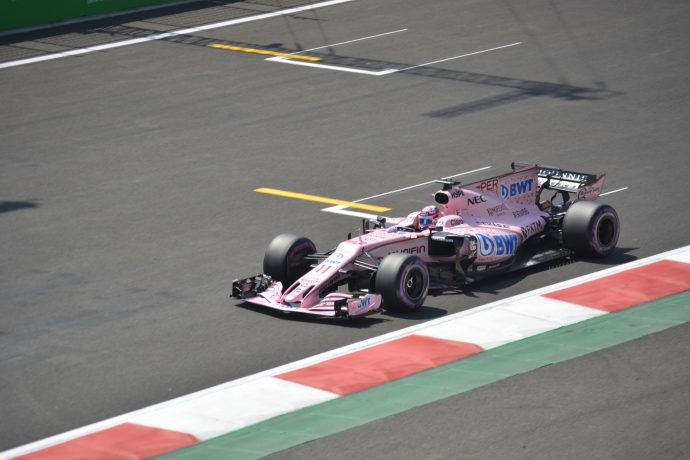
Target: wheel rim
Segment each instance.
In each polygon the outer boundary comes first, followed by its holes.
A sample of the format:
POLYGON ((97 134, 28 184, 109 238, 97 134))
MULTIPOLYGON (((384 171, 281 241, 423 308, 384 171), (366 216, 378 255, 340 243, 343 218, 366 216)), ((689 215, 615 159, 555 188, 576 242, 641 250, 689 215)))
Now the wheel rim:
POLYGON ((405 293, 408 298, 412 300, 417 300, 423 295, 424 291, 424 278, 423 274, 420 270, 415 268, 409 271, 406 275, 404 285, 405 289, 405 293))
POLYGON ((615 224, 613 220, 609 217, 602 220, 597 227, 597 239, 600 244, 605 247, 609 246, 612 243, 615 236, 615 224))

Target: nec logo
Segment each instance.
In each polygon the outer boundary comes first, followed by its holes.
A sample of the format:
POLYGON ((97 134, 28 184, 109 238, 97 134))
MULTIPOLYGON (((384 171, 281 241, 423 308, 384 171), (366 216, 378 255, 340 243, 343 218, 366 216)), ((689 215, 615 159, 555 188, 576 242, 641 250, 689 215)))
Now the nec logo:
POLYGON ((470 205, 475 205, 480 203, 481 202, 486 202, 486 201, 483 195, 480 195, 473 198, 468 198, 467 200, 467 204, 470 205))
POLYGON ((529 192, 532 192, 534 179, 532 178, 511 184, 508 186, 504 184, 500 184, 500 197, 504 199, 529 192))

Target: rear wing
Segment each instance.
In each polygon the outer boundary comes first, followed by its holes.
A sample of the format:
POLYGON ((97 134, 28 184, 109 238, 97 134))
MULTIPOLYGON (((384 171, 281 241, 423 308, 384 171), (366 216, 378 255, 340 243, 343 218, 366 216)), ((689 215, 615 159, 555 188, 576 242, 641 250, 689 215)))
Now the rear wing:
MULTIPOLYGON (((602 190, 604 181, 606 175, 604 174, 597 178, 595 174, 582 173, 564 170, 560 168, 551 166, 536 164, 537 169, 539 190, 539 194, 545 189, 576 193, 576 197, 571 201, 593 201, 597 199, 602 190)), ((511 167, 514 171, 536 165, 531 163, 512 162, 511 167)))
MULTIPOLYGON (((547 188, 560 191, 577 192, 581 187, 591 185, 597 182, 597 176, 592 174, 567 171, 557 167, 537 164, 538 182, 539 186, 548 182, 547 188)), ((526 163, 514 162, 511 165, 513 171, 535 165, 532 163, 526 163)))

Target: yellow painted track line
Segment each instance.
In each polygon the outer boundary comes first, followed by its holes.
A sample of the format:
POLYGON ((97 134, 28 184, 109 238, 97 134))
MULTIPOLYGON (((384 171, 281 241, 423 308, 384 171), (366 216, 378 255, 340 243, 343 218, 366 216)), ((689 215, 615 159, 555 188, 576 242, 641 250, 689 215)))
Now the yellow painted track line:
POLYGON ((206 45, 213 48, 259 54, 266 55, 277 56, 314 62, 323 60, 322 58, 278 52, 261 49, 249 48, 230 45, 218 44, 210 44, 206 45))
POLYGON ((390 208, 359 203, 311 195, 274 189, 270 188, 259 188, 254 190, 256 192, 281 196, 285 197, 317 202, 335 205, 340 205, 377 212, 383 212, 390 211, 390 208))

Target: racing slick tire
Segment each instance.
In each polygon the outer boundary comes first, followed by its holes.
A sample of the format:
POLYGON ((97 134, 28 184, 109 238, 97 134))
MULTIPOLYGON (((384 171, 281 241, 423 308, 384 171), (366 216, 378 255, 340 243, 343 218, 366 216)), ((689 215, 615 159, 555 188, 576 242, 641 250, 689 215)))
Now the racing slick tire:
POLYGON ((274 238, 266 250, 263 263, 263 268, 264 274, 271 276, 273 280, 282 282, 284 291, 298 279, 309 271, 310 267, 310 263, 304 259, 305 255, 316 253, 316 247, 312 241, 302 236, 291 234, 281 234, 274 238))
POLYGON ((401 313, 408 313, 416 310, 423 305, 429 290, 429 273, 425 262, 417 256, 403 253, 395 253, 387 256, 382 260, 377 272, 375 280, 375 292, 381 295, 383 300, 383 306, 386 310, 401 313))
POLYGON ((562 223, 562 235, 564 247, 574 251, 578 254, 587 257, 601 258, 609 255, 615 249, 619 236, 620 225, 619 218, 616 212, 611 206, 601 203, 582 201, 573 204, 567 211, 562 223))

